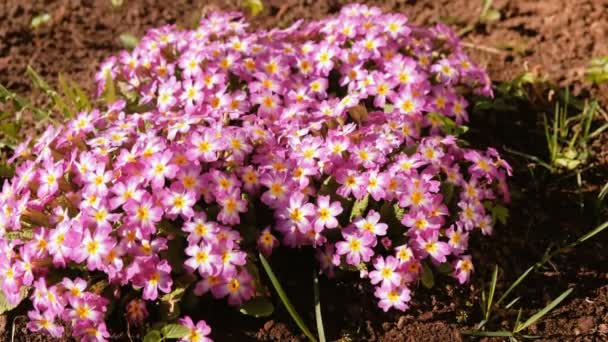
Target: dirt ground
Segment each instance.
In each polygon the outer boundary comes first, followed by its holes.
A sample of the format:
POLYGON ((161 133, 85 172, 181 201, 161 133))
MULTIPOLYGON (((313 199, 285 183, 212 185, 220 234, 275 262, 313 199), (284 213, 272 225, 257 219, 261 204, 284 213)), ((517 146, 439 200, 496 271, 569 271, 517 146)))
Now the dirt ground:
MULTIPOLYGON (((493 238, 471 241, 477 273, 469 287, 455 287, 452 280, 438 279, 435 289, 417 289, 410 310, 404 313, 383 313, 377 309, 367 286, 351 278, 321 282, 321 293, 327 333, 330 340, 355 341, 461 341, 460 330, 469 329, 482 319, 479 307, 481 286, 489 281, 493 265, 499 264, 502 270, 497 292, 502 291, 529 266, 539 260, 545 251, 575 239, 599 222, 601 211, 594 202, 597 190, 606 180, 605 167, 592 168, 583 174, 584 184, 581 191, 572 177, 547 177, 531 170, 526 163, 506 155, 517 171, 512 180, 513 201, 508 225, 497 229, 493 238)), ((560 85, 571 87, 576 94, 597 96, 608 105, 608 87, 590 86, 583 81, 584 68, 592 57, 608 55, 608 0, 494 1, 494 8, 500 12, 501 20, 488 24, 476 24, 482 1, 466 0, 433 0, 417 1, 381 0, 367 2, 387 10, 404 12, 415 24, 447 23, 460 30, 472 25, 462 39, 469 45, 468 52, 478 63, 487 67, 494 81, 508 80, 524 71, 531 71, 560 85)), ((93 91, 93 74, 102 60, 123 48, 118 36, 126 32, 140 37, 147 28, 173 22, 187 27, 204 11, 214 8, 235 9, 236 1, 124 1, 122 8, 114 9, 107 0, 39 1, 3 0, 0 4, 0 83, 40 104, 46 101, 42 94, 32 90, 24 69, 29 64, 53 85, 60 72, 93 91), (32 17, 49 12, 52 21, 34 30, 30 26, 32 17)), ((552 261, 553 266, 534 273, 513 295, 522 297, 517 306, 523 308, 523 317, 528 317, 569 287, 575 287, 572 295, 546 318, 529 329, 530 334, 541 336, 543 341, 608 341, 608 241, 604 234, 552 261)), ((544 153, 544 137, 529 133, 539 129, 539 116, 534 105, 524 103, 516 113, 473 113, 471 139, 480 144, 509 148, 539 155, 544 153)), ((288 341, 305 340, 283 309, 279 307, 272 320, 248 318, 218 302, 208 301, 200 313, 213 328, 212 337, 218 341, 288 341)), ((296 19, 316 19, 338 11, 346 1, 266 0, 264 12, 251 20, 256 28, 286 25, 296 19)), ((310 258, 298 255, 296 265, 277 265, 277 274, 284 280, 287 293, 301 293, 294 302, 312 324, 312 290, 309 285, 310 258)), ((46 337, 25 333, 23 320, 17 314, 0 318, 0 333, 8 342, 13 325, 17 331, 14 341, 47 341, 46 337)), ((511 328, 517 311, 504 311, 489 327, 498 330, 511 328)), ((21 136, 31 135, 31 130, 22 130, 21 136)))

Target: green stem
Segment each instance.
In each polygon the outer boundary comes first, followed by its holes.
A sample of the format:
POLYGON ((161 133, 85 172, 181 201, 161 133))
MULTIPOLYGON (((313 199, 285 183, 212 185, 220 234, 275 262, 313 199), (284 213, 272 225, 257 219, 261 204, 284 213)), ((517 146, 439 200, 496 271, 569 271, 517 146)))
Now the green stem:
POLYGON ((272 284, 291 317, 296 323, 302 332, 313 342, 317 342, 317 340, 308 328, 293 306, 275 275, 271 267, 265 257, 260 253, 259 256, 263 267, 269 277, 272 284))

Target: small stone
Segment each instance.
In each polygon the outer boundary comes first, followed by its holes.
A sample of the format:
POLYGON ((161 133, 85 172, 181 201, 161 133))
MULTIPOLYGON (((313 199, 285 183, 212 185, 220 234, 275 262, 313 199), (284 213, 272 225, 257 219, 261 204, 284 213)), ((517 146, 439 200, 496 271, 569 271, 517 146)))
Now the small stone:
POLYGON ((577 330, 580 330, 580 333, 587 333, 591 331, 594 327, 595 325, 595 321, 593 317, 589 316, 584 316, 586 317, 582 317, 577 320, 577 330))
POLYGON ((598 332, 602 334, 608 334, 608 325, 606 324, 600 324, 598 327, 598 332))
POLYGON ((271 320, 267 322, 266 322, 263 327, 265 328, 263 329, 267 331, 272 330, 270 329, 274 326, 274 322, 275 321, 271 320))
POLYGON ((420 316, 419 317, 420 321, 427 321, 433 318, 433 312, 431 311, 429 311, 424 313, 420 316))
POLYGON ((0 315, 0 336, 8 336, 8 332, 6 332, 7 319, 5 315, 0 315))
POLYGON ((398 320, 397 325, 398 329, 403 329, 407 323, 408 319, 407 316, 400 316, 398 320))

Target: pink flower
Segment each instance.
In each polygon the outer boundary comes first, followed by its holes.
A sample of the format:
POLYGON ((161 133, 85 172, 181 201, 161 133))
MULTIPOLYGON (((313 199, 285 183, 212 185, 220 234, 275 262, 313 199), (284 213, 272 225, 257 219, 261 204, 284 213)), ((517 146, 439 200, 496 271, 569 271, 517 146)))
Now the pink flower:
POLYGON ((230 192, 224 194, 218 199, 218 203, 222 206, 222 209, 218 215, 218 221, 223 223, 232 225, 240 222, 239 214, 247 211, 247 203, 241 199, 240 193, 236 188, 230 192))
POLYGON ((253 296, 252 277, 246 270, 241 270, 240 272, 236 273, 232 276, 226 278, 225 282, 221 284, 217 294, 222 297, 228 295, 228 303, 232 305, 239 305, 250 299, 253 296))
MULTIPOLYGON (((82 244, 84 251, 82 258, 87 260, 87 268, 92 271, 92 270, 103 269, 105 266, 105 261, 104 259, 115 245, 115 241, 110 235, 112 231, 111 227, 100 227, 95 230, 93 235, 89 229, 85 229, 82 244)), ((81 263, 81 260, 77 261, 81 263)))
POLYGON ((137 288, 143 288, 143 299, 150 300, 156 300, 158 297, 158 289, 165 293, 170 293, 173 281, 170 275, 171 268, 167 261, 165 260, 158 261, 155 257, 150 257, 140 265, 140 269, 133 281, 133 285, 137 288))
POLYGON ((454 276, 459 282, 461 284, 468 282, 470 276, 474 269, 470 256, 466 255, 467 256, 463 256, 455 262, 454 267, 455 271, 454 272, 454 276))
POLYGON ((369 273, 369 277, 372 284, 376 284, 381 283, 381 286, 399 286, 401 282, 401 276, 397 270, 399 262, 394 256, 388 256, 385 260, 382 256, 378 256, 374 261, 374 266, 375 270, 369 273))
POLYGON ((271 232, 270 227, 266 227, 261 233, 257 240, 257 246, 266 257, 271 256, 272 250, 280 244, 278 240, 271 232))
POLYGON ((63 335, 64 328, 56 323, 56 317, 51 312, 47 311, 40 313, 38 310, 28 311, 28 317, 30 320, 27 325, 28 329, 34 332, 44 330, 50 334, 51 336, 59 338, 63 335))
POLYGON ((302 233, 304 233, 312 228, 310 220, 314 215, 315 213, 314 205, 310 203, 306 202, 306 196, 301 193, 295 193, 289 197, 289 206, 277 213, 279 219, 284 221, 278 225, 296 226, 302 233))
POLYGON ((179 340, 181 342, 212 342, 212 340, 206 336, 210 335, 211 329, 204 320, 200 320, 195 324, 189 316, 185 316, 179 320, 179 323, 189 329, 189 334, 179 340))
POLYGON ((184 264, 192 270, 198 270, 199 274, 204 277, 214 275, 216 275, 221 268, 222 262, 220 255, 214 249, 213 245, 204 243, 201 245, 197 244, 189 246, 185 251, 186 254, 192 258, 187 259, 184 264))
POLYGON ((438 240, 438 236, 439 234, 437 230, 428 230, 418 236, 415 240, 417 249, 423 257, 430 256, 434 263, 440 264, 441 263, 446 262, 446 258, 451 252, 449 245, 446 243, 438 240))
POLYGON ((401 311, 405 311, 408 307, 407 303, 410 299, 410 290, 406 287, 398 287, 388 285, 390 286, 385 286, 377 287, 375 292, 375 296, 380 299, 378 304, 386 313, 390 308, 395 308, 401 311))
POLYGON ((324 228, 336 228, 339 224, 336 218, 339 215, 343 212, 340 202, 336 201, 330 204, 330 196, 317 196, 317 202, 316 219, 314 223, 315 230, 320 231, 324 228))
POLYGON ((374 210, 370 210, 365 218, 359 217, 354 223, 355 227, 356 227, 363 233, 370 233, 374 235, 381 236, 386 235, 387 230, 389 225, 380 222, 380 214, 374 210))
POLYGON ((163 200, 163 204, 165 207, 166 213, 170 216, 177 217, 175 216, 180 215, 184 218, 187 219, 191 218, 194 214, 193 207, 196 201, 195 196, 192 192, 186 191, 174 191, 170 190, 164 192, 163 200))
POLYGON ((172 153, 170 151, 166 151, 161 154, 156 155, 151 158, 148 163, 148 167, 146 171, 146 177, 151 181, 152 189, 159 189, 163 187, 165 183, 165 177, 170 179, 174 178, 178 169, 177 166, 170 163, 172 157, 172 153))
POLYGON ((347 262, 352 265, 357 266, 362 262, 368 262, 374 253, 371 247, 375 245, 377 241, 374 235, 357 231, 348 233, 343 231, 343 236, 346 241, 340 241, 336 243, 336 253, 339 255, 346 255, 347 262))

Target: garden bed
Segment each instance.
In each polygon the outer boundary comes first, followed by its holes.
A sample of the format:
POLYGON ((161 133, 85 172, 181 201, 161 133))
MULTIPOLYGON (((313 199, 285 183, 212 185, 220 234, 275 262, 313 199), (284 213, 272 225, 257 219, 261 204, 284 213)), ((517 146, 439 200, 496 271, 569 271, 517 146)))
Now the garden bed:
MULTIPOLYGON (((593 166, 582 173, 583 182, 579 185, 573 175, 551 176, 527 160, 503 152, 516 171, 511 179, 513 196, 508 223, 497 227, 492 238, 470 241, 476 268, 472 282, 466 287, 457 287, 453 279, 439 277, 433 289, 416 288, 409 311, 384 313, 376 307, 369 283, 357 280, 357 275, 336 281, 321 280, 321 296, 327 333, 330 339, 395 341, 412 340, 459 341, 461 330, 469 330, 480 321, 480 288, 489 282, 495 264, 502 269, 496 291, 502 291, 531 265, 540 260, 547 249, 565 245, 595 226, 604 217, 595 199, 607 178, 605 158, 592 157, 593 166)), ((165 4, 148 1, 126 1, 120 9, 113 9, 109 2, 82 2, 60 1, 35 5, 9 0, 0 5, 0 83, 42 105, 47 97, 33 90, 24 74, 28 63, 53 85, 59 72, 66 75, 93 92, 93 76, 102 60, 123 48, 118 35, 127 32, 139 37, 146 29, 166 23, 177 23, 186 27, 197 20, 197 13, 213 9, 214 5, 194 5, 187 1, 175 1, 165 4), (50 13, 51 21, 35 30, 30 29, 31 19, 42 12, 50 13)), ((561 86, 570 86, 576 95, 600 97, 607 105, 608 88, 588 86, 583 80, 583 71, 591 57, 608 55, 608 11, 595 1, 545 1, 538 4, 521 1, 495 1, 494 6, 501 14, 500 20, 486 24, 473 24, 462 37, 471 46, 467 51, 478 63, 487 67, 493 81, 509 81, 527 69, 561 86)), ((528 331, 547 340, 599 340, 608 338, 608 238, 603 234, 554 259, 551 264, 532 274, 516 292, 524 317, 528 317, 570 286, 575 290, 565 302, 528 331)), ((541 115, 551 110, 549 89, 542 89, 527 101, 518 101, 516 111, 478 110, 471 116, 471 130, 465 138, 474 145, 506 148, 538 156, 547 155, 541 115)), ((306 340, 280 306, 270 320, 246 317, 221 302, 209 300, 202 303, 201 315, 213 329, 212 336, 216 341, 243 340, 306 340)), ((443 21, 462 31, 477 20, 482 2, 462 1, 410 1, 404 4, 396 1, 375 1, 382 9, 404 12, 413 23, 426 24, 443 21)), ((310 256, 283 251, 291 257, 273 257, 275 270, 306 322, 314 322, 310 256)), ((265 10, 251 21, 262 27, 282 26, 296 19, 317 19, 340 10, 342 2, 290 1, 265 1, 265 10)), ((15 341, 44 340, 48 338, 26 333, 18 311, 0 319, 5 340, 10 341, 13 325, 16 330, 15 341)), ((510 329, 517 311, 504 312, 491 326, 495 329, 510 329)), ((604 136, 595 145, 596 156, 605 156, 604 136)), ((32 130, 23 130, 20 137, 31 135, 32 130)), ((222 5, 216 7, 234 9, 235 5, 222 5)))

